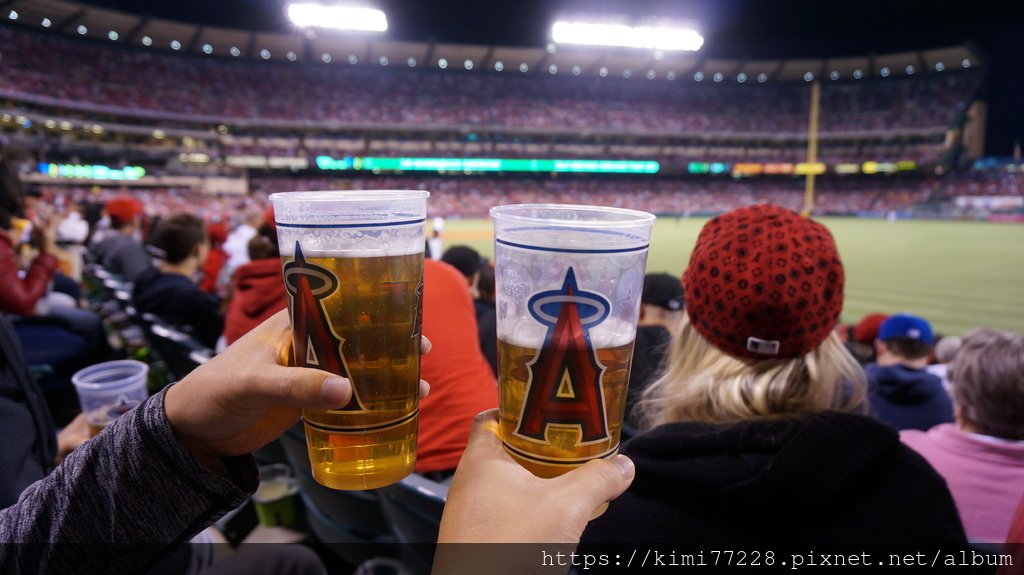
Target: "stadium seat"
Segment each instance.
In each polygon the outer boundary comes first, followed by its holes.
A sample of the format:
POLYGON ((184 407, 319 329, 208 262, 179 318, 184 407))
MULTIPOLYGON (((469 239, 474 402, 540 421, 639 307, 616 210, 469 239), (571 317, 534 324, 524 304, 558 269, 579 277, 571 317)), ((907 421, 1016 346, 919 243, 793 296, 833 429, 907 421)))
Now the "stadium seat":
POLYGON ((170 381, 179 381, 189 374, 192 370, 210 360, 214 355, 213 351, 201 344, 190 336, 169 326, 157 317, 151 314, 142 314, 141 319, 145 329, 146 336, 154 353, 165 363, 170 381))
POLYGON ((390 528, 399 546, 400 555, 408 566, 418 573, 429 573, 431 568, 438 535, 439 525, 448 492, 448 486, 427 479, 417 474, 412 474, 396 484, 378 490, 382 506, 390 528))

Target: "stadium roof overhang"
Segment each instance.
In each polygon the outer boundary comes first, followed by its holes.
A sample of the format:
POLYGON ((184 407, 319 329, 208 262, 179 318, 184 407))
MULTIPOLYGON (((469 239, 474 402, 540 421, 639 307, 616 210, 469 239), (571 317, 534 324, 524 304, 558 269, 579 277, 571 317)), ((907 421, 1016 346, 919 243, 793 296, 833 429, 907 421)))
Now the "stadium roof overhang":
POLYGON ((258 32, 190 24, 116 11, 64 0, 11 0, 4 2, 2 18, 9 22, 9 11, 17 11, 17 24, 116 44, 213 57, 282 61, 315 61, 343 65, 369 65, 446 67, 452 69, 494 70, 499 61, 503 70, 516 74, 523 70, 529 73, 625 76, 639 78, 694 78, 725 82, 796 81, 811 79, 850 79, 859 71, 862 77, 911 74, 917 72, 982 66, 981 57, 967 46, 962 46, 851 58, 788 60, 713 60, 693 52, 656 52, 647 50, 562 46, 551 52, 547 48, 511 47, 397 41, 358 33, 318 32, 296 29, 289 33, 258 32), (51 25, 42 26, 45 18, 51 25))

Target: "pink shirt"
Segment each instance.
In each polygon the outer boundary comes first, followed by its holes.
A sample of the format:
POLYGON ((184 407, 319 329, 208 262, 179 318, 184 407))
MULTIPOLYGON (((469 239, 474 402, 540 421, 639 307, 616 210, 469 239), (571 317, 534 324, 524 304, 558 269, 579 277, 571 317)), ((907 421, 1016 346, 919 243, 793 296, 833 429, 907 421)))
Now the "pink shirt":
POLYGON ((900 433, 901 441, 925 458, 946 481, 959 511, 968 539, 973 542, 1000 543, 1005 541, 1014 511, 1024 495, 1024 441, 1008 441, 964 432, 954 424, 940 424, 927 431, 905 430, 900 433))

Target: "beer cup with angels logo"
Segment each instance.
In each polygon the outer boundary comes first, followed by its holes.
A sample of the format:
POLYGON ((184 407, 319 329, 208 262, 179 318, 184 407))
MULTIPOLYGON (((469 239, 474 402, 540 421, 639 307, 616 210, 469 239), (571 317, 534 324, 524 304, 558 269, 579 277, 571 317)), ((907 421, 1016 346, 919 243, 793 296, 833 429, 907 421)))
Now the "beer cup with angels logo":
POLYGON ((354 390, 350 403, 339 409, 324 411, 304 410, 303 417, 313 477, 327 487, 350 490, 376 488, 396 482, 413 471, 416 459, 419 367, 422 308, 424 229, 428 191, 307 192, 279 193, 272 196, 293 334, 294 362, 300 366, 320 368, 349 378, 354 390))
POLYGON ((618 451, 651 229, 656 217, 644 212, 595 206, 526 204, 499 206, 491 210, 495 231, 495 262, 500 399, 500 434, 507 453, 536 475, 544 477, 556 476, 592 459, 611 456, 618 451))

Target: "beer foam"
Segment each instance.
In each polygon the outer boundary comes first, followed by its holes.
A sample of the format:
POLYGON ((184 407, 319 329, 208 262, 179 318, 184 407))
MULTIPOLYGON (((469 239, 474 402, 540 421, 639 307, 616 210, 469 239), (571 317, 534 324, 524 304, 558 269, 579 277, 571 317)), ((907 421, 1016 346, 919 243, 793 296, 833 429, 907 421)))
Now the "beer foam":
POLYGON ((410 255, 424 253, 425 241, 423 233, 423 224, 389 228, 370 227, 334 229, 330 228, 292 228, 278 227, 278 236, 281 256, 286 257, 294 257, 296 241, 300 243, 304 256, 316 258, 356 258, 410 255))
MULTIPOLYGON (((498 337, 503 341, 520 347, 538 349, 542 346, 547 335, 549 328, 530 317, 515 319, 498 320, 498 337)), ((588 331, 591 343, 595 350, 623 346, 635 340, 636 328, 633 323, 621 320, 613 317, 609 317, 597 325, 590 327, 588 331)))

